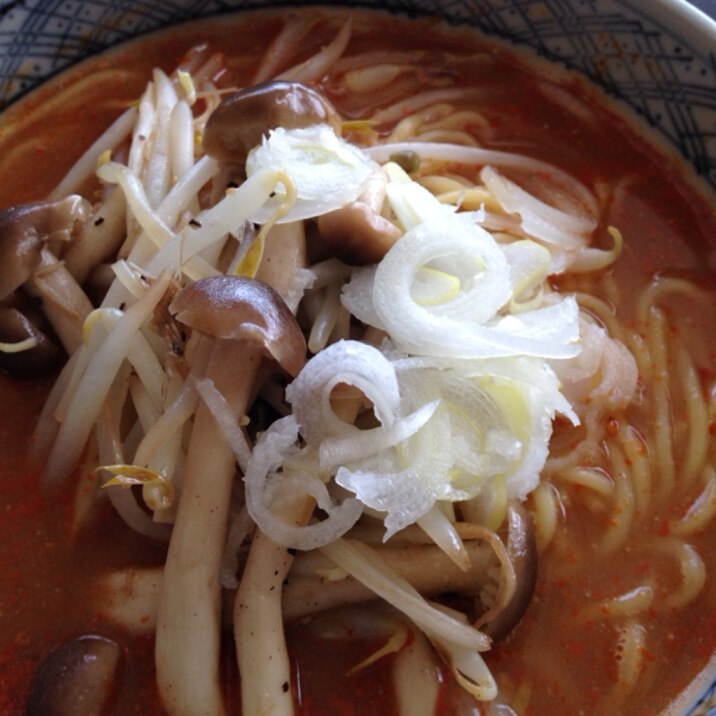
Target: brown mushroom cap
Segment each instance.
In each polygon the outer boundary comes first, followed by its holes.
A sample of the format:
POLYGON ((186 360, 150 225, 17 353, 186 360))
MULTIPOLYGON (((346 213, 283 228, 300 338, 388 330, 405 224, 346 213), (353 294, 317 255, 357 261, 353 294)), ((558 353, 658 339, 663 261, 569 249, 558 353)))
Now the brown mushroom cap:
POLYGON ((59 240, 66 241, 70 239, 77 223, 85 221, 89 214, 89 204, 81 197, 74 194, 58 201, 14 206, 0 211, 0 265, 3 269, 0 273, 0 300, 4 300, 25 282, 39 266, 41 261, 40 253, 45 242, 59 240))
POLYGON ((121 649, 117 643, 101 636, 87 635, 66 642, 53 649, 38 666, 33 677, 26 706, 25 716, 101 716, 106 713, 111 700, 115 678, 121 655, 121 649))
POLYGON ((340 128, 340 118, 330 102, 313 90, 297 82, 273 81, 246 88, 224 99, 208 119, 203 138, 203 147, 205 152, 221 162, 243 165, 249 151, 260 143, 263 136, 270 130, 278 127, 291 128, 302 128, 318 124, 328 124, 338 132, 340 128))
POLYGON ((193 282, 180 291, 169 306, 169 311, 178 321, 191 328, 220 339, 241 340, 260 345, 286 372, 295 377, 303 366, 306 354, 306 341, 295 318, 280 295, 268 285, 257 280, 233 276, 216 276, 193 282))

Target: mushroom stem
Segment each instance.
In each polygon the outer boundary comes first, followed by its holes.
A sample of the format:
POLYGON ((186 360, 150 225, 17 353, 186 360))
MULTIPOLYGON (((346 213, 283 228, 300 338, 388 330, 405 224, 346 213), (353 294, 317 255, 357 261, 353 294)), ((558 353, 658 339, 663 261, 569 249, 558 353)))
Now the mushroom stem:
POLYGON ((294 313, 298 300, 294 300, 293 291, 294 280, 296 272, 307 266, 305 234, 303 222, 290 222, 285 224, 277 224, 272 227, 265 240, 264 255, 257 272, 256 278, 273 287, 284 300, 294 313))
POLYGON ((125 236, 126 216, 126 204, 124 193, 118 188, 114 188, 108 197, 85 225, 77 237, 61 255, 67 269, 75 278, 79 284, 84 284, 93 269, 104 261, 115 255, 125 236))
MULTIPOLYGON (((189 714, 223 715, 225 711, 221 693, 219 673, 221 602, 221 589, 218 577, 226 534, 228 511, 235 472, 234 457, 208 408, 201 402, 198 407, 191 436, 183 478, 181 495, 166 562, 164 586, 160 600, 155 649, 158 686, 164 707, 170 715, 189 714)), ((263 355, 262 348, 248 344, 237 361, 237 341, 215 339, 206 373, 226 399, 234 415, 238 417, 245 413, 252 394, 254 380, 263 355)))
MULTIPOLYGON (((282 585, 293 562, 293 556, 283 547, 276 544, 258 530, 254 536, 247 561, 233 607, 233 624, 239 672, 242 676, 242 713, 247 716, 269 713, 276 715, 293 713, 293 701, 290 685, 290 667, 283 628, 282 605, 282 585)), ((257 273, 257 278, 272 286, 290 306, 292 279, 297 269, 304 267, 306 262, 305 236, 302 223, 274 225, 267 237, 264 256, 257 273)), ((287 507, 283 515, 285 519, 305 523, 309 518, 313 509, 313 500, 302 499, 287 507)))
POLYGON ((64 266, 49 249, 43 247, 39 267, 24 285, 29 294, 41 298, 43 311, 58 336, 68 354, 72 354, 82 345, 83 339, 82 332, 84 320, 92 310, 92 304, 78 283, 64 266))
POLYGON ((507 521, 508 520, 507 552, 515 574, 515 588, 512 594, 501 603, 495 605, 492 610, 494 614, 485 622, 484 631, 497 641, 506 637, 520 621, 531 600, 536 582, 538 565, 535 531, 531 516, 523 506, 515 500, 508 505, 507 521))
POLYGON ((327 249, 335 256, 349 264, 361 265, 379 262, 400 236, 401 232, 391 221, 380 214, 386 194, 387 177, 383 169, 377 169, 368 182, 363 194, 355 201, 319 217, 317 222, 320 238, 327 249))
MULTIPOLYGON (((281 613, 286 621, 295 620, 330 609, 375 600, 375 594, 351 577, 345 575, 326 558, 318 553, 299 552, 293 559, 284 547, 270 553, 268 541, 254 551, 269 556, 278 564, 289 564, 289 574, 276 575, 275 581, 279 586, 272 590, 268 587, 262 596, 262 600, 282 589, 281 613)), ((457 568, 438 546, 427 544, 402 544, 394 546, 373 546, 376 551, 390 568, 407 581, 425 597, 435 597, 441 594, 475 594, 494 581, 494 569, 497 565, 494 549, 481 539, 467 539, 465 545, 470 558, 470 568, 466 573, 457 568)), ((161 568, 132 569, 113 572, 98 581, 103 615, 136 635, 152 633, 156 625, 158 604, 165 577, 161 568)), ((274 562, 257 560, 252 567, 263 571, 267 583, 273 578, 274 562)), ((231 609, 224 611, 224 627, 230 628, 234 616, 231 609)), ((239 570, 245 572, 246 552, 239 552, 239 570)), ((233 592, 228 592, 226 601, 230 604, 233 592)))
MULTIPOLYGON (((293 561, 293 555, 286 548, 275 543, 258 529, 253 539, 242 579, 239 586, 234 604, 233 621, 237 658, 241 676, 242 714, 246 716, 259 716, 270 713, 274 716, 291 716, 293 712, 293 700, 291 688, 290 667, 283 626, 282 603, 282 587, 293 561)), ((281 510, 283 520, 302 524, 308 520, 313 510, 313 499, 300 498, 281 510)))
MULTIPOLYGON (((469 568, 465 571, 459 569, 437 545, 404 544, 396 546, 375 548, 385 563, 423 595, 433 597, 438 596, 442 593, 477 593, 487 584, 493 581, 490 569, 497 566, 494 550, 482 540, 466 540, 465 549, 469 559, 469 568)), ((336 569, 328 559, 317 554, 305 554, 297 563, 284 588, 283 615, 288 621, 330 609, 378 599, 376 595, 352 576, 336 574, 336 569)))

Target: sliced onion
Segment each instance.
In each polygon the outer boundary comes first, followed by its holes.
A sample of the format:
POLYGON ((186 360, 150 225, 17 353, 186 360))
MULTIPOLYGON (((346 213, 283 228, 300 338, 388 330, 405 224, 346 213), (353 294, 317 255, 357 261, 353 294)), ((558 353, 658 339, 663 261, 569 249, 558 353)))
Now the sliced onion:
POLYGON ((556 244, 568 249, 579 249, 587 245, 587 235, 593 231, 596 226, 595 219, 575 216, 550 206, 527 192, 516 184, 500 174, 493 167, 487 166, 482 169, 480 176, 485 185, 506 212, 520 214, 522 227, 526 233, 551 244, 556 244))
MULTIPOLYGON (((261 145, 253 149, 247 159, 246 170, 249 177, 270 167, 291 177, 296 189, 296 201, 279 223, 299 220, 321 215, 337 209, 358 198, 375 170, 375 164, 359 149, 337 137, 331 128, 325 124, 301 129, 288 129, 278 128, 270 132, 261 145)), ((254 223, 264 224, 282 204, 286 195, 285 188, 279 183, 273 197, 261 208, 252 212, 251 219, 254 223)))
POLYGON ((367 430, 358 430, 356 434, 343 438, 328 438, 322 441, 319 451, 321 468, 328 469, 343 464, 351 463, 374 455, 396 445, 401 442, 410 438, 427 423, 439 405, 439 401, 435 400, 424 405, 414 412, 404 418, 398 420, 391 427, 383 427, 367 430))
MULTIPOLYGON (((406 352, 422 355, 469 358, 484 358, 525 354, 556 358, 570 357, 579 353, 578 309, 573 299, 567 298, 551 306, 513 316, 495 317, 497 312, 511 296, 512 290, 507 262, 504 255, 488 234, 461 217, 455 216, 448 222, 426 222, 405 234, 389 251, 376 269, 373 285, 373 305, 380 321, 400 348, 406 352), (411 289, 416 271, 426 263, 451 254, 465 256, 464 262, 475 271, 474 277, 456 299, 435 307, 418 305, 412 298, 411 289), (480 271, 479 265, 485 265, 485 271, 480 271)), ((350 309, 355 303, 355 290, 349 287, 343 296, 350 309)))
POLYGON ((373 290, 377 266, 357 268, 353 273, 349 282, 343 286, 341 297, 341 303, 349 312, 365 324, 384 330, 385 326, 377 312, 373 300, 373 290))
POLYGON ((342 340, 329 346, 311 359, 286 391, 287 400, 291 404, 302 435, 308 444, 318 447, 323 440, 330 437, 353 437, 359 429, 338 419, 331 406, 331 392, 339 383, 356 387, 372 402, 375 415, 382 425, 391 427, 399 414, 400 398, 397 378, 393 367, 380 351, 364 343, 356 341, 342 340))
POLYGON ((424 427, 413 436, 409 444, 403 446, 399 455, 392 451, 368 459, 351 469, 345 466, 339 468, 335 477, 337 484, 354 493, 364 505, 385 514, 385 541, 398 531, 411 524, 428 512, 437 500, 445 496, 450 490, 449 470, 451 465, 451 457, 445 448, 449 443, 449 420, 445 410, 439 407, 424 427), (407 467, 402 467, 401 463, 407 463, 407 467))
POLYGON ((528 293, 540 286, 547 277, 549 273, 551 255, 549 251, 538 243, 527 240, 521 240, 501 246, 510 270, 510 278, 513 289, 513 300, 518 300, 522 294, 528 293))
POLYGON ((403 169, 393 162, 389 162, 382 167, 391 181, 386 188, 386 194, 389 202, 399 222, 406 231, 426 221, 437 220, 450 216, 453 212, 454 208, 444 204, 428 190, 413 180, 409 176, 403 169))
POLYGON ((331 500, 323 484, 316 478, 304 473, 274 473, 284 461, 297 453, 298 424, 293 416, 288 416, 277 421, 261 436, 254 449, 244 477, 246 492, 246 503, 249 513, 260 529, 276 543, 292 548, 304 550, 316 549, 336 540, 353 526, 362 514, 363 507, 357 499, 349 498, 338 504, 331 500), (319 523, 302 526, 287 522, 276 515, 271 508, 271 502, 280 497, 283 490, 293 498, 302 494, 313 497, 319 505, 329 516, 319 523))
POLYGON ((544 176, 583 206, 587 214, 593 216, 597 214, 598 208, 594 194, 571 175, 546 162, 519 154, 448 143, 412 141, 378 145, 365 150, 366 154, 378 162, 386 162, 393 154, 408 151, 416 152, 423 160, 432 160, 461 165, 507 167, 527 174, 544 176))

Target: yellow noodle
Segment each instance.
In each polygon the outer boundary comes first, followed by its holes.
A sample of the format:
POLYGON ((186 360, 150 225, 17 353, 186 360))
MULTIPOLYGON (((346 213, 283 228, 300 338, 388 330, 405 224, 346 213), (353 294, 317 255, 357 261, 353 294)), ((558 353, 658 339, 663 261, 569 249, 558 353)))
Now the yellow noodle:
POLYGON ((706 486, 689 508, 682 519, 670 521, 670 531, 677 536, 689 536, 705 530, 716 514, 716 470, 710 465, 706 472, 707 477, 706 486))
POLYGON ((651 468, 646 447, 644 443, 634 428, 620 421, 618 436, 619 442, 629 466, 629 476, 631 480, 637 517, 644 517, 648 508, 651 497, 651 468))
POLYGON ((420 177, 416 177, 416 181, 436 196, 453 193, 457 194, 462 193, 468 190, 478 192, 487 200, 490 195, 484 190, 474 188, 462 177, 452 177, 444 175, 439 175, 431 174, 420 177))
POLYGON ((680 585, 665 598, 656 605, 659 609, 668 610, 683 608, 697 597, 703 588, 706 577, 706 569, 703 561, 694 547, 674 537, 660 539, 655 545, 659 551, 664 552, 678 561, 682 579, 680 585))
POLYGON ((620 630, 616 650, 618 670, 618 682, 619 696, 624 697, 633 689, 643 669, 646 640, 646 631, 644 626, 635 621, 631 621, 620 630))
POLYGON ((652 606, 654 599, 654 589, 648 585, 641 585, 630 591, 615 597, 600 602, 592 603, 582 612, 582 617, 586 619, 593 619, 603 615, 614 619, 637 616, 649 610, 652 606))
POLYGON ((661 278, 651 282, 646 290, 641 294, 638 305, 638 315, 641 321, 646 322, 651 309, 659 303, 666 297, 671 294, 675 294, 684 296, 694 300, 703 301, 708 301, 710 306, 710 302, 708 293, 698 287, 693 283, 685 279, 671 278, 661 278))
POLYGON ((459 130, 441 129, 437 128, 428 131, 424 131, 418 134, 414 137, 414 141, 450 143, 476 147, 480 145, 469 133, 459 130))
POLYGON ((680 479, 681 485, 689 486, 703 469, 708 450, 710 436, 708 430, 709 418, 705 399, 694 364, 685 348, 681 345, 677 352, 676 359, 677 373, 680 385, 683 392, 687 413, 687 439, 685 451, 685 462, 680 473, 680 479))
POLYGON ((489 121, 481 114, 472 110, 455 111, 448 105, 444 105, 445 109, 448 113, 443 117, 423 127, 424 130, 435 129, 456 129, 467 130, 467 128, 476 126, 485 131, 491 131, 489 121))
POLYGON ((621 304, 621 292, 615 276, 612 272, 605 274, 601 283, 602 288, 605 293, 607 299, 612 305, 617 306, 621 304))
POLYGON ((599 468, 591 467, 574 467, 560 473, 560 478, 566 482, 587 488, 603 496, 609 497, 613 495, 615 490, 614 482, 610 478, 604 471, 599 468))
POLYGON ((605 427, 605 422, 597 406, 591 405, 587 412, 581 418, 584 435, 580 441, 562 454, 554 454, 548 457, 543 474, 552 475, 578 466, 585 463, 589 463, 599 459, 601 454, 600 445, 604 437, 605 427))
POLYGON ((670 408, 668 357, 667 351, 666 320, 663 311, 652 307, 648 315, 648 328, 647 341, 652 358, 654 371, 650 381, 653 397, 653 446, 657 461, 657 473, 660 479, 659 492, 662 500, 668 499, 673 490, 675 482, 675 466, 670 408))
POLYGON ((462 188, 456 190, 440 193, 437 198, 443 203, 455 205, 461 209, 466 211, 477 210, 483 207, 487 210, 493 212, 501 212, 501 208, 496 205, 492 195, 486 193, 484 189, 476 188, 466 189, 462 188))
POLYGON ((637 363, 638 373, 643 384, 648 385, 652 385, 653 369, 653 363, 649 348, 646 342, 642 336, 635 332, 628 332, 624 337, 625 344, 631 353, 637 363))
POLYGON ((585 292, 577 292, 575 296, 581 308, 583 308, 596 318, 605 327, 608 332, 610 337, 616 339, 621 339, 622 330, 619 322, 615 314, 615 310, 613 304, 598 296, 585 292))
POLYGON ((553 540, 559 521, 560 508, 556 492, 552 484, 548 481, 542 481, 533 493, 533 511, 535 522, 538 552, 544 552, 553 540))
POLYGON ((634 494, 633 489, 622 450, 615 440, 609 443, 609 450, 612 457, 613 475, 615 486, 615 498, 611 513, 612 517, 606 530, 600 547, 603 552, 611 553, 623 545, 627 538, 633 523, 634 515, 634 494))

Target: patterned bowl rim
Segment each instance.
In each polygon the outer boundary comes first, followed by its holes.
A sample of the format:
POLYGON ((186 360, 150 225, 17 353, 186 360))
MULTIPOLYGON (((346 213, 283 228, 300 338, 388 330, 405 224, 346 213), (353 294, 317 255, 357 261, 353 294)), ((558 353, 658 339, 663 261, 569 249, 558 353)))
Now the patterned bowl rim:
MULTIPOLYGON (((0 105, 18 99, 46 79, 62 71, 67 66, 137 35, 203 16, 271 6, 352 4, 357 7, 403 10, 419 10, 437 12, 450 22, 457 24, 475 24, 489 34, 497 35, 511 44, 529 48, 548 60, 577 71, 586 76, 617 100, 626 101, 640 118, 679 151, 712 188, 716 189, 716 21, 685 0, 553 0, 544 0, 543 6, 599 6, 604 10, 621 9, 670 41, 672 51, 687 54, 698 64, 703 79, 694 90, 692 101, 712 114, 708 119, 695 124, 702 136, 706 134, 704 127, 710 124, 710 134, 714 141, 707 146, 703 136, 700 156, 695 156, 692 146, 683 146, 659 126, 658 116, 623 95, 616 86, 605 85, 590 67, 562 54, 542 41, 537 33, 533 38, 502 33, 476 20, 478 8, 514 5, 518 0, 401 0, 330 0, 301 2, 290 0, 175 0, 155 4, 148 0, 99 0, 84 4, 105 6, 122 13, 137 5, 162 12, 154 16, 154 22, 137 33, 109 33, 85 44, 92 52, 82 52, 82 43, 78 42, 65 60, 37 75, 26 78, 9 94, 8 89, 16 79, 17 62, 8 71, 1 62, 17 51, 13 43, 17 39, 16 18, 11 22, 14 11, 32 16, 48 12, 48 8, 77 5, 78 0, 62 3, 55 0, 0 0, 0 105), (474 13, 472 23, 467 21, 466 11, 474 13), (176 12, 166 16, 166 9, 176 12)), ((716 716, 716 653, 685 690, 666 710, 662 716, 716 716)), ((683 76, 673 85, 678 89, 684 81, 683 76)), ((530 0, 522 0, 522 5, 531 5, 530 0)), ((25 44, 26 51, 33 47, 25 44)))

